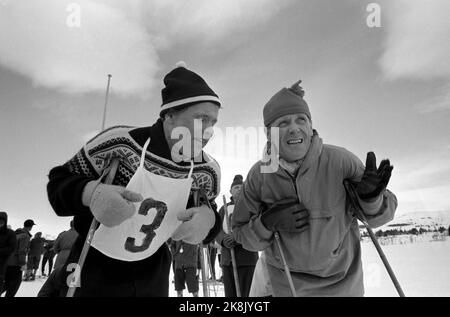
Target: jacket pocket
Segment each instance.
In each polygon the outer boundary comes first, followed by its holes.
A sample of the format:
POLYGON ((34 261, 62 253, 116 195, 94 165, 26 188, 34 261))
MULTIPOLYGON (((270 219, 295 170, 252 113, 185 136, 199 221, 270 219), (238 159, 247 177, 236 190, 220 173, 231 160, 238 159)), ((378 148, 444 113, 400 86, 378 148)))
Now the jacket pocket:
MULTIPOLYGON (((286 255, 288 264, 292 271, 307 273, 325 277, 327 269, 331 267, 340 253, 341 240, 339 227, 337 223, 338 217, 330 210, 311 210, 309 218, 309 229, 299 234, 280 233, 282 240, 283 250, 286 255)), ((282 263, 278 250, 272 249, 278 262, 282 263)))

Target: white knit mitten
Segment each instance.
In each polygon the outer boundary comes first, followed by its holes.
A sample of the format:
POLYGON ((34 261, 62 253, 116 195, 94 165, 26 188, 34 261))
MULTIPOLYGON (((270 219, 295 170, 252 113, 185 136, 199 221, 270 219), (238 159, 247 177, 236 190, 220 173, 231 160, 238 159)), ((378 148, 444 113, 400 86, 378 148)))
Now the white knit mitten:
POLYGON ((121 186, 101 184, 103 183, 93 183, 88 183, 83 194, 83 203, 86 204, 86 201, 89 201, 89 206, 92 213, 96 220, 97 220, 102 224, 108 227, 113 227, 119 225, 127 219, 133 216, 136 211, 136 209, 133 203, 141 201, 143 198, 140 194, 130 191, 121 186), (94 188, 93 185, 97 185, 94 188))
POLYGON ((177 216, 178 220, 184 221, 175 231, 172 235, 172 240, 182 240, 187 243, 192 244, 197 244, 201 242, 208 234, 211 229, 215 223, 215 216, 213 211, 209 207, 202 205, 204 206, 190 208, 181 212, 177 216))

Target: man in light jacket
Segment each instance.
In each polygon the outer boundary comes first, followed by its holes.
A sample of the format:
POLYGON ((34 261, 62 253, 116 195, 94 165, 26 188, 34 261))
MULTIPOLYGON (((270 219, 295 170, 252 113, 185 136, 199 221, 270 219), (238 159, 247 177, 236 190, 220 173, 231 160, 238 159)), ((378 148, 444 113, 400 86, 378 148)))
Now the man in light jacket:
POLYGON ((397 200, 394 194, 386 189, 393 168, 388 160, 382 160, 377 169, 375 154, 371 152, 367 153, 366 166, 352 153, 344 148, 325 144, 313 128, 309 107, 303 98, 304 93, 298 82, 290 88, 284 88, 274 95, 264 107, 263 116, 269 140, 266 154, 270 157, 256 163, 249 172, 240 197, 236 204, 233 217, 233 235, 247 250, 260 251, 265 250, 268 270, 274 296, 291 296, 290 288, 285 274, 280 252, 274 239, 274 232, 279 233, 281 244, 293 281, 297 296, 363 296, 364 292, 359 231, 357 220, 346 199, 346 191, 343 185, 344 178, 350 180, 355 187, 366 218, 371 226, 378 227, 392 220, 397 206, 397 200))

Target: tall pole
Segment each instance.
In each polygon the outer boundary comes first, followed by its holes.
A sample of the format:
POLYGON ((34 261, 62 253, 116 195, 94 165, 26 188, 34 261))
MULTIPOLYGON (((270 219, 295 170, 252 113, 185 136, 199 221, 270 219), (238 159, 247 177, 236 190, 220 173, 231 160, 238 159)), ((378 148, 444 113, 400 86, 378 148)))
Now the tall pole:
MULTIPOLYGON (((73 278, 69 285, 68 291, 65 297, 73 297, 78 286, 81 278, 81 273, 87 254, 92 242, 95 231, 99 223, 94 217, 92 221, 81 252, 74 274, 73 278)), ((102 180, 105 175, 107 175, 105 182, 107 184, 112 184, 113 180, 118 168, 119 160, 115 159, 111 161, 110 167, 103 171, 102 180)), ((106 113, 109 93, 110 82, 112 75, 108 74, 108 79, 105 100, 101 130, 102 132, 105 128, 106 113)))
POLYGON ((107 88, 106 90, 105 101, 103 115, 101 130, 102 132, 105 128, 106 116, 108 100, 109 94, 110 82, 112 75, 110 74, 106 75, 108 76, 107 88))

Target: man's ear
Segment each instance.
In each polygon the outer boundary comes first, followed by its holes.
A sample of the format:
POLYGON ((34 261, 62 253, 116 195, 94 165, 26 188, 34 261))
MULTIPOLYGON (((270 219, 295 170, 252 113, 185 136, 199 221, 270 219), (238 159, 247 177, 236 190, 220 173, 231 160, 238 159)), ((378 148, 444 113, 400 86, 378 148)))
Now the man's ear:
POLYGON ((313 126, 312 119, 311 119, 308 117, 310 124, 310 128, 311 136, 313 133, 313 129, 314 131, 313 126))
POLYGON ((172 111, 168 111, 168 112, 164 114, 164 121, 165 121, 170 124, 173 124, 174 118, 174 113, 172 111))

